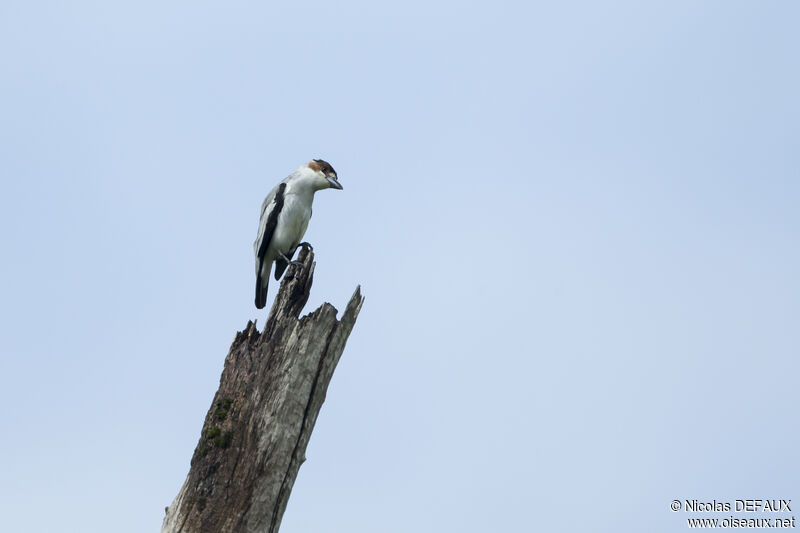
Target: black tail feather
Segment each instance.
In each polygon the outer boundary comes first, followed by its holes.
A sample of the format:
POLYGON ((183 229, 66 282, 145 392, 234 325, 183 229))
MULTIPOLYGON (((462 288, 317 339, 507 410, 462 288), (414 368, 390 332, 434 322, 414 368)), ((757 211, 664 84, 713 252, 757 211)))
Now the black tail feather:
POLYGON ((259 309, 265 308, 267 297, 267 291, 269 279, 268 275, 262 278, 263 277, 259 274, 256 279, 255 300, 255 306, 259 309))

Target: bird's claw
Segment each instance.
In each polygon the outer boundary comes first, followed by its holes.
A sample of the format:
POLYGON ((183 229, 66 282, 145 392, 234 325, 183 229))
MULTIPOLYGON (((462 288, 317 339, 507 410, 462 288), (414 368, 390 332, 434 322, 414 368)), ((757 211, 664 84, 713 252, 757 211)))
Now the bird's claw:
POLYGON ((313 248, 311 244, 307 242, 303 242, 298 245, 298 246, 309 250, 309 251, 313 251, 313 248))
POLYGON ((287 264, 287 268, 290 266, 294 265, 298 266, 302 266, 303 263, 297 260, 293 260, 288 257, 284 254, 280 254, 280 259, 283 261, 287 264))
POLYGON ((281 254, 281 259, 287 263, 287 267, 286 274, 284 278, 288 280, 294 278, 294 274, 293 270, 289 267, 294 266, 301 268, 304 266, 303 262, 296 260, 292 260, 288 258, 285 254, 281 254))

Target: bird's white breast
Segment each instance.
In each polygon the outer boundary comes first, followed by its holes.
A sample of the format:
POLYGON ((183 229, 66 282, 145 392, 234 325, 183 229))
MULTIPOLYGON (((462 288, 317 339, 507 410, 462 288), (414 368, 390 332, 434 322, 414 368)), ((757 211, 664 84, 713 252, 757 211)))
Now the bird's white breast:
POLYGON ((286 253, 295 247, 302 239, 310 222, 313 193, 308 195, 287 190, 283 208, 280 213, 271 244, 275 251, 286 253))

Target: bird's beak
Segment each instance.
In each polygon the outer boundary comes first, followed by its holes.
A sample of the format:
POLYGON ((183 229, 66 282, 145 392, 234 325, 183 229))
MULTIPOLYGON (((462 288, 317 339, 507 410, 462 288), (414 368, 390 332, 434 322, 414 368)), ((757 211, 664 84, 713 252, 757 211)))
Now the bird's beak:
POLYGON ((326 178, 329 183, 331 188, 342 190, 343 188, 342 186, 335 177, 330 176, 326 178))

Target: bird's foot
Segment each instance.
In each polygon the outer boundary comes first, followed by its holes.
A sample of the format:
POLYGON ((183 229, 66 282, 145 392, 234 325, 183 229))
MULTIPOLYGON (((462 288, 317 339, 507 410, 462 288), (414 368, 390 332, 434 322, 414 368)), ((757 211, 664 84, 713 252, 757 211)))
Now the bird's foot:
POLYGON ((280 258, 287 263, 287 273, 286 278, 289 279, 293 278, 293 274, 290 268, 288 268, 292 266, 303 267, 303 262, 296 260, 292 260, 288 258, 285 254, 280 254, 280 258))
POLYGON ((307 242, 303 242, 298 245, 298 246, 309 250, 309 251, 313 251, 313 248, 311 244, 307 242))

